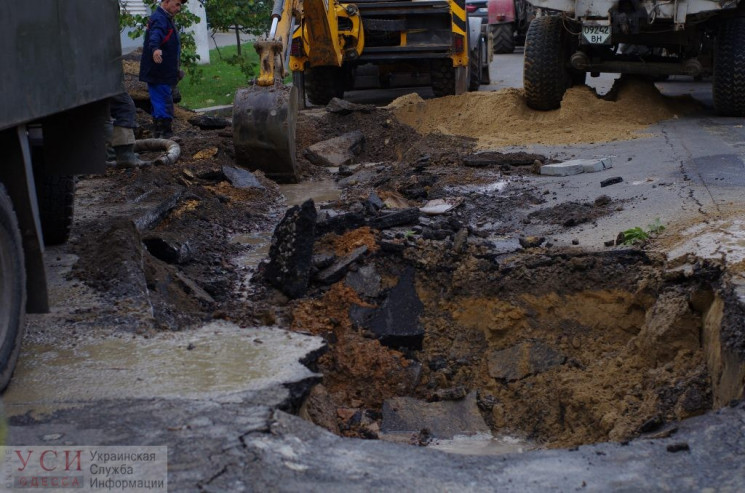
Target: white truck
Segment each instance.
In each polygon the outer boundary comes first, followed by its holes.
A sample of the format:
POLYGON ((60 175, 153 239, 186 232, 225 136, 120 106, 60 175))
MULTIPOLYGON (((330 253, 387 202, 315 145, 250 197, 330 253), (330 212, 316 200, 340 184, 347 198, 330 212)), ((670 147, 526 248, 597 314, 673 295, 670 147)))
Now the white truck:
POLYGON ((123 92, 118 2, 95 0, 38 0, 33 2, 0 2, 0 65, 2 69, 0 80, 0 257, 0 392, 8 385, 18 357, 26 312, 44 312, 48 310, 47 288, 43 255, 45 245, 64 242, 69 234, 73 210, 75 175, 102 172, 105 167, 105 123, 109 116, 108 97, 123 92))
POLYGON ((550 110, 559 107, 565 91, 570 86, 584 83, 587 74, 611 73, 636 74, 657 77, 676 75, 702 76, 713 75, 713 97, 715 110, 723 116, 745 116, 745 2, 731 0, 528 0, 538 11, 547 14, 533 20, 527 32, 524 62, 524 86, 528 105, 533 109, 550 110))

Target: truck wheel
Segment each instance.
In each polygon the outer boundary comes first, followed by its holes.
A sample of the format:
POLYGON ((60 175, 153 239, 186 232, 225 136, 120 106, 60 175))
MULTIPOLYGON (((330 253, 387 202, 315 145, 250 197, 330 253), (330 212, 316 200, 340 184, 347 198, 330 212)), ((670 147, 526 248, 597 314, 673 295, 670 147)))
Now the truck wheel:
POLYGON ((483 63, 482 52, 481 48, 482 42, 480 37, 479 45, 472 49, 469 55, 469 82, 468 91, 478 91, 481 80, 481 67, 483 63))
POLYGON ((340 67, 319 66, 320 67, 309 68, 305 70, 305 90, 307 98, 311 104, 318 105, 327 105, 333 97, 342 98, 344 93, 343 84, 342 71, 340 67))
POLYGON ((481 54, 482 58, 480 62, 482 64, 480 67, 480 81, 481 85, 487 85, 491 84, 489 68, 493 56, 491 51, 489 51, 489 47, 488 40, 485 36, 480 36, 480 46, 479 51, 481 54))
POLYGON ((745 53, 742 49, 745 44, 745 18, 732 18, 724 21, 720 27, 715 48, 713 67, 713 97, 714 107, 717 113, 724 116, 731 116, 740 117, 745 116, 745 53))
POLYGON ((16 364, 20 348, 20 344, 25 326, 26 284, 24 257, 20 232, 11 201, 2 185, 0 185, 0 392, 7 387, 16 364))
POLYGON ((514 29, 512 24, 500 24, 493 26, 493 39, 494 54, 506 54, 513 53, 515 49, 514 29))
POLYGON ((434 60, 431 65, 430 71, 431 81, 431 86, 435 97, 442 97, 450 95, 455 95, 455 84, 456 86, 455 68, 452 64, 452 62, 449 58, 442 60, 434 60))
POLYGON ((565 39, 561 16, 544 16, 536 18, 532 21, 527 33, 524 58, 523 81, 527 104, 530 108, 538 110, 551 110, 559 107, 565 91, 570 84, 570 76, 565 66, 566 58, 565 39))
POLYGON ((34 176, 41 226, 45 246, 64 244, 69 238, 73 221, 76 183, 76 177, 71 175, 52 175, 44 172, 43 152, 41 147, 32 146, 32 161, 34 165, 34 176))

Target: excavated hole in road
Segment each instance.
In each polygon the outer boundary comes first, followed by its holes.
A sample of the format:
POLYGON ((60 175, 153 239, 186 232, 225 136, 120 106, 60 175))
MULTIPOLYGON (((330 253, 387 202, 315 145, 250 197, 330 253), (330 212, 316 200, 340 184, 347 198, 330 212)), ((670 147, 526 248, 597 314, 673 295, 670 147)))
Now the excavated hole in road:
POLYGON ((724 303, 715 290, 721 274, 718 269, 698 263, 690 270, 671 269, 635 250, 606 253, 559 252, 498 258, 474 252, 462 256, 436 243, 422 242, 400 254, 379 253, 318 298, 299 302, 294 311, 293 329, 323 335, 331 347, 314 368, 324 373, 323 384, 316 386, 301 409, 301 415, 342 436, 389 439, 422 445, 455 435, 481 434, 485 422, 493 436, 519 437, 536 446, 564 447, 610 440, 621 442, 727 403, 737 393, 736 379, 726 382, 728 352, 719 343, 724 303))

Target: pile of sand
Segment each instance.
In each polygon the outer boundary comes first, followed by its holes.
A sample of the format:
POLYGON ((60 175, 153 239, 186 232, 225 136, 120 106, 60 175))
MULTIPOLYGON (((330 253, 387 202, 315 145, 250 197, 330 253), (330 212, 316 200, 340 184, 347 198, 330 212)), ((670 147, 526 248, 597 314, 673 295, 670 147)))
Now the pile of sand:
POLYGON ((493 148, 531 144, 549 145, 604 142, 644 137, 638 132, 650 125, 695 110, 697 104, 689 97, 668 97, 661 95, 652 83, 636 79, 621 79, 610 93, 615 99, 599 98, 592 88, 585 86, 571 88, 566 92, 560 109, 551 111, 534 111, 526 105, 523 91, 519 89, 506 89, 495 92, 477 92, 428 100, 407 95, 392 102, 389 108, 401 122, 410 125, 422 134, 437 132, 476 138, 480 148, 493 148))

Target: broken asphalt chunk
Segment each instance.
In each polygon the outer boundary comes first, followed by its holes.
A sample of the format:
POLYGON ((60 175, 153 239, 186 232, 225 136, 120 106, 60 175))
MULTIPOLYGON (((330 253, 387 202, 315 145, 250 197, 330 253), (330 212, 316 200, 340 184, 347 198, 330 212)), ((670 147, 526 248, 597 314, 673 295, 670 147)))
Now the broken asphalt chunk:
POLYGON ((413 349, 421 349, 424 334, 424 330, 419 323, 419 316, 423 308, 423 304, 419 299, 414 284, 414 272, 413 268, 406 268, 399 278, 398 284, 389 291, 387 297, 378 308, 371 308, 354 305, 350 308, 350 316, 355 325, 369 331, 383 344, 390 347, 407 347, 413 349))
POLYGON ((276 228, 273 235, 269 255, 269 262, 265 271, 265 280, 291 298, 302 297, 307 291, 311 270, 316 221, 316 210, 312 198, 299 206, 294 206, 288 210, 276 228))
POLYGON ((601 187, 604 187, 615 184, 620 183, 623 181, 623 177, 612 177, 614 178, 609 178, 602 181, 601 182, 601 187))
POLYGON ((322 236, 328 233, 342 234, 347 231, 359 228, 365 225, 365 218, 363 214, 359 213, 346 213, 328 217, 317 223, 316 232, 317 236, 322 236))
POLYGON ((419 209, 415 207, 411 208, 382 214, 378 216, 367 220, 367 224, 372 228, 380 230, 386 229, 399 226, 414 224, 418 223, 419 217, 419 209))
POLYGON ((179 238, 173 235, 162 233, 150 233, 143 236, 142 240, 148 252, 155 257, 167 263, 174 264, 184 264, 189 262, 192 258, 193 253, 190 245, 188 241, 183 241, 179 238))
POLYGON ((347 273, 345 281, 347 285, 354 289, 357 294, 369 298, 375 298, 381 293, 381 277, 377 272, 373 264, 362 266, 355 271, 347 273))
POLYGON ((318 166, 331 167, 337 167, 350 164, 361 151, 364 143, 364 136, 361 131, 353 131, 337 137, 314 144, 305 149, 304 154, 309 161, 318 166))
POLYGON ((265 188, 258 180, 253 173, 247 170, 229 166, 223 166, 222 171, 227 179, 234 187, 244 189, 254 188, 263 189, 265 188))
POLYGON ((327 112, 345 115, 357 112, 370 113, 375 109, 375 105, 365 104, 358 104, 337 98, 332 98, 325 108, 327 112))
POLYGON ((165 218, 180 202, 185 192, 183 188, 168 187, 154 191, 154 195, 162 197, 160 201, 152 207, 147 209, 134 219, 134 224, 139 231, 144 231, 153 228, 165 218))
POLYGON ((229 121, 227 119, 223 118, 205 115, 190 117, 188 121, 191 125, 199 127, 201 130, 205 130, 222 129, 230 125, 229 121))
POLYGON ((326 284, 332 284, 342 279, 348 270, 350 265, 352 264, 362 257, 368 250, 367 246, 364 245, 359 247, 347 255, 337 260, 329 267, 318 273, 315 277, 319 282, 326 284))

